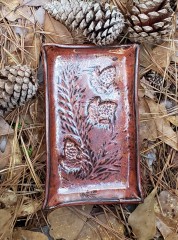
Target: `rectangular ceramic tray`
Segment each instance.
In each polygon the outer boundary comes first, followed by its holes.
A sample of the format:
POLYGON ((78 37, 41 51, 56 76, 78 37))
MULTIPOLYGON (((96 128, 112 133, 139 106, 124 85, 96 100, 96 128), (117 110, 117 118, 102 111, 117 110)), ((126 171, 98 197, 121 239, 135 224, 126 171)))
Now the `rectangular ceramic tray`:
POLYGON ((140 177, 138 145, 138 117, 137 94, 138 56, 139 49, 138 45, 111 46, 110 47, 84 46, 79 46, 57 45, 46 44, 43 49, 44 55, 45 76, 46 88, 46 114, 47 148, 47 171, 45 207, 50 208, 56 206, 77 205, 82 204, 135 203, 141 201, 140 177))

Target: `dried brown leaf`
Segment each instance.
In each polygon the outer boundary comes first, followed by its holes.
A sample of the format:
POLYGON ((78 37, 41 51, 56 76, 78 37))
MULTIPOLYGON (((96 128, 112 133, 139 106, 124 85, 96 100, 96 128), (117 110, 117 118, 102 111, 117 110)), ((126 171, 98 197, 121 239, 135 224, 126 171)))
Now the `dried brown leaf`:
MULTIPOLYGON (((64 239, 71 240, 76 239, 76 238, 80 232, 84 225, 87 219, 85 216, 79 216, 77 213, 66 207, 62 208, 60 208, 56 209, 49 214, 48 216, 48 220, 51 226, 50 230, 50 234, 54 239, 58 239, 62 238, 64 239)), ((87 213, 90 213, 92 206, 85 206, 84 210, 86 214, 87 213)), ((76 207, 80 210, 82 209, 82 205, 81 207, 76 207)))
POLYGON ((174 125, 178 127, 178 116, 168 116, 166 119, 169 121, 174 125))
POLYGON ((163 68, 169 66, 170 62, 170 59, 172 52, 171 46, 169 42, 166 42, 154 48, 152 52, 152 57, 151 55, 153 63, 153 64, 157 65, 159 67, 163 68))
MULTIPOLYGON (((16 9, 20 4, 20 0, 13 0, 11 1, 5 1, 5 5, 2 7, 2 11, 1 12, 3 17, 5 17, 8 21, 12 21, 13 22, 20 17, 18 13, 15 11, 16 9)), ((3 4, 3 1, 2 2, 3 4)))
POLYGON ((140 47, 140 65, 146 68, 149 68, 152 64, 150 56, 152 53, 152 49, 151 45, 147 44, 146 47, 142 45, 140 47))
POLYGON ((156 70, 160 68, 163 68, 169 66, 170 62, 171 55, 173 54, 172 49, 170 43, 164 42, 166 43, 161 44, 154 48, 152 48, 152 46, 147 44, 146 46, 141 46, 140 57, 140 63, 143 67, 156 70))
POLYGON ((167 112, 164 106, 156 103, 152 100, 148 99, 146 100, 150 109, 150 111, 155 121, 157 129, 158 134, 158 138, 162 140, 162 141, 176 150, 178 150, 178 140, 176 132, 174 132, 170 125, 169 121, 166 118, 166 112, 167 112))
POLYGON ((125 238, 124 233, 124 225, 120 222, 111 214, 107 214, 107 217, 105 214, 101 214, 96 217, 96 223, 94 220, 90 220, 86 222, 79 235, 77 238, 77 240, 94 240, 92 239, 99 240, 115 240, 119 238, 116 236, 122 237, 123 239, 125 238), (102 224, 97 223, 97 219, 98 220, 104 225, 112 227, 112 229, 116 231, 117 233, 117 236, 113 234, 111 230, 110 232, 100 225, 102 224))
POLYGON ((12 217, 10 213, 10 212, 5 209, 0 209, 0 239, 6 239, 6 238, 9 234, 9 230, 11 222, 12 221, 10 221, 12 217))
POLYGON ((15 203, 16 205, 17 200, 17 196, 15 192, 7 189, 0 195, 0 202, 4 204, 6 208, 8 208, 14 205, 15 203))
POLYGON ((144 90, 144 96, 154 100, 155 98, 154 91, 148 84, 150 83, 147 81, 146 80, 144 77, 141 79, 141 83, 140 84, 141 86, 144 90))
POLYGON ((178 223, 178 207, 177 203, 178 201, 178 197, 175 195, 171 194, 167 191, 162 191, 159 195, 159 201, 162 209, 163 215, 164 216, 173 220, 177 223, 178 223))
POLYGON ((16 230, 15 230, 13 234, 13 239, 18 240, 48 240, 47 235, 46 237, 43 233, 30 231, 21 229, 20 228, 16 230))
MULTIPOLYGON (((175 33, 174 40, 173 44, 174 42, 173 49, 173 53, 171 57, 171 61, 173 61, 177 63, 178 63, 178 40, 177 42, 178 36, 178 28, 176 32, 175 33)), ((177 13, 177 17, 176 15, 177 21, 177 27, 178 25, 178 11, 177 13)), ((177 5, 178 7, 178 4, 177 5)))
POLYGON ((138 97, 139 99, 144 97, 145 95, 145 89, 143 85, 142 87, 141 83, 138 90, 138 97))
POLYGON ((3 169, 8 165, 9 161, 12 151, 12 147, 11 145, 12 141, 11 137, 9 140, 8 138, 3 136, 4 137, 0 137, 0 169, 3 169))
POLYGON ((46 13, 45 15, 44 30, 46 34, 46 38, 45 42, 47 43, 51 43, 66 44, 71 44, 73 43, 73 39, 71 34, 64 25, 54 19, 48 14, 46 13))
POLYGON ((28 215, 36 213, 40 208, 41 207, 41 203, 39 201, 28 198, 25 198, 25 199, 23 203, 19 208, 17 214, 18 217, 21 217, 28 216, 28 215))
POLYGON ((26 35, 25 39, 25 43, 24 47, 27 52, 25 55, 26 55, 26 63, 31 66, 31 67, 36 69, 38 67, 40 55, 41 47, 41 38, 39 34, 34 32, 30 32, 26 35))
POLYGON ((130 226, 131 226, 134 233, 137 236, 138 240, 149 240, 154 237, 154 236, 156 232, 156 217, 154 211, 154 203, 155 199, 154 199, 156 192, 156 190, 153 190, 147 197, 144 201, 144 203, 139 205, 131 214, 128 219, 128 222, 130 226))
POLYGON ((14 130, 11 127, 4 119, 0 117, 0 169, 4 169, 6 167, 9 162, 10 157, 12 152, 12 142, 14 130))
POLYGON ((154 118, 153 120, 150 113, 150 109, 145 99, 146 98, 140 98, 139 104, 140 122, 140 142, 142 143, 144 139, 147 139, 151 141, 157 140, 156 139, 158 135, 157 134, 156 122, 155 124, 154 118))
POLYGON ((14 132, 14 131, 10 125, 1 117, 0 118, 0 136, 5 135, 13 134, 14 132))
POLYGON ((167 224, 167 221, 163 220, 161 216, 158 217, 157 215, 156 220, 156 225, 158 229, 161 233, 165 240, 170 234, 174 233, 173 232, 168 222, 167 224))
POLYGON ((33 15, 31 10, 28 6, 21 4, 21 0, 16 0, 8 1, 2 0, 0 1, 4 4, 2 8, 2 16, 9 20, 10 21, 14 23, 15 22, 18 20, 21 21, 21 19, 26 19, 35 23, 34 19, 32 18, 32 14, 33 15))
POLYGON ((178 234, 176 233, 172 233, 164 240, 177 240, 178 238, 178 234))

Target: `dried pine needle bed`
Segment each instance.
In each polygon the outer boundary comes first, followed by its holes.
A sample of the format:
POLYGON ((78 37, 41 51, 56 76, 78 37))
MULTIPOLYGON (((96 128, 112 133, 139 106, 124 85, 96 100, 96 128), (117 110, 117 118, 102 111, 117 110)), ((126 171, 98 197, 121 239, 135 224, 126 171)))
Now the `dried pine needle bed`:
MULTIPOLYGON (((144 203, 138 206, 132 205, 120 205, 86 206, 54 209, 50 211, 42 210, 44 195, 46 171, 45 109, 43 70, 41 48, 42 44, 47 42, 65 44, 84 44, 87 40, 81 31, 68 30, 65 25, 56 20, 44 10, 44 4, 51 1, 46 0, 38 1, 14 0, 10 1, 0 0, 0 42, 1 46, 0 53, 0 70, 9 65, 11 70, 15 66, 29 66, 33 71, 33 77, 37 79, 38 89, 36 95, 31 94, 27 102, 16 101, 18 106, 13 109, 0 118, 0 214, 1 218, 0 225, 0 239, 7 240, 14 239, 64 239, 68 240, 103 239, 118 239, 123 240, 128 239, 178 239, 177 229, 178 217, 178 143, 177 138, 178 116, 177 78, 178 74, 177 55, 178 47, 177 40, 176 17, 174 13, 168 29, 169 34, 165 36, 162 42, 156 41, 163 38, 154 33, 155 42, 150 38, 141 39, 140 66, 139 104, 140 118, 140 147, 142 182, 142 186, 145 199, 144 203)), ((139 15, 131 9, 133 2, 129 0, 114 0, 109 3, 117 5, 124 16, 139 15)), ((130 42, 129 38, 136 38, 133 30, 134 26, 138 27, 136 21, 131 21, 130 29, 126 23, 126 31, 122 32, 116 40, 117 44, 130 42)), ((160 22, 166 25, 170 16, 170 10, 175 11, 175 1, 170 1, 171 7, 167 5, 169 1, 160 1, 156 4, 165 3, 158 6, 160 10, 168 11, 168 15, 155 23, 160 26, 160 22)), ((8 91, 14 94, 14 84, 10 83, 8 91)), ((145 28, 146 34, 149 28, 145 28)), ((0 110, 2 115, 2 106, 0 110)))

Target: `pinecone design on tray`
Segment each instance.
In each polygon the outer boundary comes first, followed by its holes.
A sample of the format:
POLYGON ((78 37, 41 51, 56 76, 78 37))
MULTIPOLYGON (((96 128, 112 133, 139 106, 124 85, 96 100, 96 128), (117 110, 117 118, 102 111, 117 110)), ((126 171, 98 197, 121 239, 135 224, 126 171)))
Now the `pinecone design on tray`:
POLYGON ((92 165, 89 160, 89 156, 85 153, 84 149, 82 149, 81 145, 72 135, 72 139, 71 137, 66 137, 64 140, 64 153, 65 161, 62 161, 61 166, 65 172, 66 171, 69 174, 77 174, 79 178, 83 179, 85 177, 89 174, 92 168, 92 165))
POLYGON ((3 115, 8 112, 19 106, 21 106, 27 101, 31 99, 36 93, 38 86, 34 71, 29 67, 25 65, 19 65, 15 66, 7 66, 3 69, 0 72, 0 115, 3 115))
POLYGON ((94 68, 94 69, 91 73, 90 82, 91 86, 92 86, 96 93, 103 94, 108 94, 112 93, 116 88, 117 90, 117 86, 115 81, 116 77, 116 68, 113 66, 109 66, 105 68, 101 69, 100 68, 99 66, 98 66, 94 68))
POLYGON ((116 112, 117 105, 115 102, 111 101, 102 101, 100 97, 94 97, 89 104, 87 111, 88 113, 89 123, 90 123, 99 127, 108 128, 108 129, 114 126, 115 114, 115 110, 116 112))
POLYGON ((133 6, 128 16, 128 20, 127 21, 129 26, 128 29, 129 34, 128 36, 131 41, 136 42, 142 42, 146 40, 146 41, 153 42, 158 42, 162 40, 168 36, 173 29, 172 20, 173 15, 173 11, 170 4, 170 0, 154 0, 150 1, 144 0, 134 0, 133 2, 133 6))
POLYGON ((87 2, 83 1, 73 0, 72 1, 68 0, 63 0, 59 1, 54 1, 51 3, 46 4, 44 8, 57 20, 66 25, 70 30, 74 30, 78 29, 82 31, 84 36, 91 42, 97 45, 105 45, 113 43, 118 37, 123 30, 124 26, 125 26, 123 14, 121 12, 116 6, 111 4, 88 1, 87 2))

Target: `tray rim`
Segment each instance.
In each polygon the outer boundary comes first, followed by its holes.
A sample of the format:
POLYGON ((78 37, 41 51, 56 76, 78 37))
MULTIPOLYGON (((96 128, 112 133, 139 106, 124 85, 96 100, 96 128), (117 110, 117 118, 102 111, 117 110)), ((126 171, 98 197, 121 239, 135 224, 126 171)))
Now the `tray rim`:
POLYGON ((45 120, 46 128, 46 148, 47 152, 46 169, 45 193, 45 197, 43 205, 43 209, 53 209, 57 207, 81 205, 90 204, 125 204, 129 203, 131 204, 135 204, 143 202, 143 195, 141 185, 140 163, 139 142, 139 120, 138 97, 138 91, 139 69, 139 65, 140 45, 136 43, 130 44, 116 45, 98 46, 90 44, 83 44, 81 45, 69 44, 46 43, 42 45, 43 66, 44 72, 45 96, 45 112, 46 122, 45 120), (136 124, 137 126, 136 131, 135 152, 137 157, 136 162, 136 168, 137 188, 138 198, 123 198, 115 200, 115 199, 110 200, 108 199, 105 200, 103 199, 99 201, 91 198, 89 202, 82 200, 72 201, 65 203, 60 203, 54 206, 48 206, 49 189, 50 173, 51 173, 50 168, 51 159, 50 158, 50 129, 49 106, 49 94, 47 80, 48 72, 46 47, 57 47, 63 49, 107 49, 125 48, 134 47, 135 49, 135 54, 134 77, 134 86, 135 118, 136 124))

